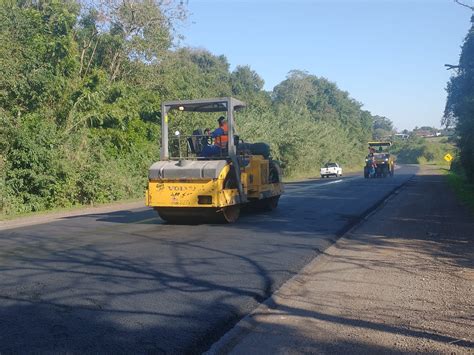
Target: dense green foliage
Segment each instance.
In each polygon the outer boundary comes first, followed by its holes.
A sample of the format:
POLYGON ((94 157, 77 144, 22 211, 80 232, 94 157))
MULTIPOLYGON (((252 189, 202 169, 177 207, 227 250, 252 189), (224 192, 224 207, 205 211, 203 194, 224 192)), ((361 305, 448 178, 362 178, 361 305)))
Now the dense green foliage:
POLYGON ((386 137, 391 137, 395 132, 392 121, 389 119, 385 117, 376 115, 373 119, 373 139, 376 140, 385 140, 388 138, 386 137))
MULTIPOLYGON (((263 91, 263 80, 248 66, 239 66, 230 72, 228 60, 202 49, 174 48, 174 24, 186 14, 181 2, 144 0, 109 0, 92 9, 76 0, 53 1, 8 0, 0 3, 0 173, 0 214, 10 214, 83 204, 92 204, 142 196, 146 183, 147 167, 159 158, 160 104, 163 100, 226 96, 232 95, 246 101, 249 108, 236 116, 240 136, 249 141, 266 141, 272 146, 274 157, 283 162, 286 175, 316 174, 322 163, 335 160, 344 165, 359 165, 366 152, 366 143, 372 136, 373 117, 345 92, 329 81, 301 71, 294 71, 270 92, 263 91)), ((209 115, 192 123, 177 114, 172 116, 170 126, 189 133, 195 128, 215 125, 216 117, 209 115)))
POLYGON ((466 177, 462 171, 450 171, 447 176, 448 182, 453 189, 460 200, 474 213, 474 184, 469 182, 466 177))
POLYGON ((395 140, 391 152, 396 155, 396 162, 403 164, 437 164, 444 165, 449 164, 444 160, 444 156, 448 153, 455 156, 456 152, 455 146, 446 137, 428 138, 423 138, 412 136, 406 140, 395 140))
POLYGON ((471 19, 472 26, 465 39, 460 56, 459 65, 456 69, 456 75, 451 78, 447 88, 448 96, 444 118, 444 123, 448 126, 455 126, 458 137, 458 146, 460 150, 460 160, 465 171, 469 181, 474 182, 474 15, 471 19))

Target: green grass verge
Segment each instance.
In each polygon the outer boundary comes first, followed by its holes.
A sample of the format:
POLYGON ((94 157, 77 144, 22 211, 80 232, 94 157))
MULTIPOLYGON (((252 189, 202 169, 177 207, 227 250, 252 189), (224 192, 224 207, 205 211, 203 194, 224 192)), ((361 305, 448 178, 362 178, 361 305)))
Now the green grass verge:
MULTIPOLYGON (((320 168, 316 168, 313 172, 310 173, 294 174, 288 176, 284 176, 283 179, 283 183, 297 182, 311 180, 316 178, 320 178, 320 168)), ((343 172, 343 176, 346 174, 351 173, 349 174, 356 173, 361 173, 362 175, 363 168, 363 164, 359 166, 342 166, 343 172)))
POLYGON ((456 157, 456 148, 454 144, 449 141, 446 137, 436 137, 431 139, 415 138, 409 140, 399 141, 395 141, 391 151, 396 157, 397 162, 401 164, 438 165, 450 165, 444 159, 445 154, 448 153, 456 157))
POLYGON ((466 178, 462 175, 454 172, 450 170, 447 174, 448 183, 454 190, 459 199, 474 213, 474 184, 469 183, 466 178))

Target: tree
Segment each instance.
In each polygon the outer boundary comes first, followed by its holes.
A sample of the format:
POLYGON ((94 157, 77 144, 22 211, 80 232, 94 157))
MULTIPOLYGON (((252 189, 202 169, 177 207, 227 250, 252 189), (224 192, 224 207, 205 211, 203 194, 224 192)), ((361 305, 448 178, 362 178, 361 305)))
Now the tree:
POLYGON ((308 109, 308 106, 312 97, 316 96, 316 89, 313 85, 313 80, 315 77, 304 71, 296 70, 291 70, 288 74, 286 79, 276 86, 273 90, 273 94, 274 102, 278 105, 286 105, 300 113, 308 109))
POLYGON ((263 89, 264 82, 262 78, 254 71, 247 64, 246 66, 237 66, 231 75, 232 87, 232 93, 237 96, 245 94, 255 94, 259 92, 263 89))
POLYGON ((447 88, 448 96, 444 116, 442 123, 448 127, 455 126, 459 138, 458 145, 460 152, 460 159, 469 180, 474 182, 474 14, 471 18, 471 27, 464 41, 462 48, 458 66, 454 75, 449 82, 447 88))
POLYGON ((230 81, 231 79, 232 95, 244 101, 249 105, 257 109, 261 112, 269 109, 271 105, 271 99, 269 93, 263 91, 264 81, 250 66, 246 65, 244 66, 237 66, 231 74, 230 81))
POLYGON ((149 63, 160 60, 172 43, 174 35, 174 22, 186 19, 186 11, 183 2, 150 0, 101 0, 92 3, 92 7, 89 6, 88 11, 81 21, 82 27, 79 34, 82 51, 81 56, 81 70, 85 65, 82 59, 88 55, 90 61, 91 57, 108 72, 111 82, 133 71, 133 64, 145 62, 149 63))
POLYGON ((375 115, 377 116, 373 116, 373 138, 377 140, 380 140, 385 139, 393 134, 394 132, 393 124, 391 120, 386 117, 375 115))
POLYGON ((67 85, 68 78, 73 77, 76 70, 75 51, 75 44, 73 40, 72 29, 75 25, 78 7, 73 1, 55 2, 44 2, 24 1, 20 7, 15 1, 6 1, 0 7, 0 40, 1 44, 0 49, 0 106, 10 112, 15 117, 39 108, 50 108, 62 98, 67 85))

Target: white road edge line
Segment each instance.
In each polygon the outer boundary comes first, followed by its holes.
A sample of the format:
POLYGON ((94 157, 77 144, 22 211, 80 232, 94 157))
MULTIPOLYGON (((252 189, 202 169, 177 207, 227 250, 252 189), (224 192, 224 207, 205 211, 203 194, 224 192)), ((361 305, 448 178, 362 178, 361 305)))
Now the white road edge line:
MULTIPOLYGON (((291 193, 293 192, 297 192, 309 190, 325 186, 329 185, 343 182, 348 181, 353 179, 355 178, 348 178, 344 179, 340 179, 324 183, 311 185, 305 187, 294 189, 288 189, 287 191, 291 193)), ((286 195, 284 194, 281 196, 283 197, 286 195)))

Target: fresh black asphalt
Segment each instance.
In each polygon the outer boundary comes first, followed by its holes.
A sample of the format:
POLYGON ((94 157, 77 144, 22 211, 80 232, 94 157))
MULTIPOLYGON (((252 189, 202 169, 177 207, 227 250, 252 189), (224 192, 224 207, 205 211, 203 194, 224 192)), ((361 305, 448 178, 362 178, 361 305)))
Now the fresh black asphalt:
POLYGON ((335 178, 287 184, 285 194, 277 211, 257 214, 244 214, 234 225, 210 225, 180 226, 164 224, 149 208, 70 217, 50 223, 0 231, 0 353, 89 353, 121 353, 199 353, 206 350, 239 320, 335 240, 337 236, 390 193, 412 177, 416 167, 406 166, 398 170, 393 178, 367 180, 356 176, 339 179, 335 178))

